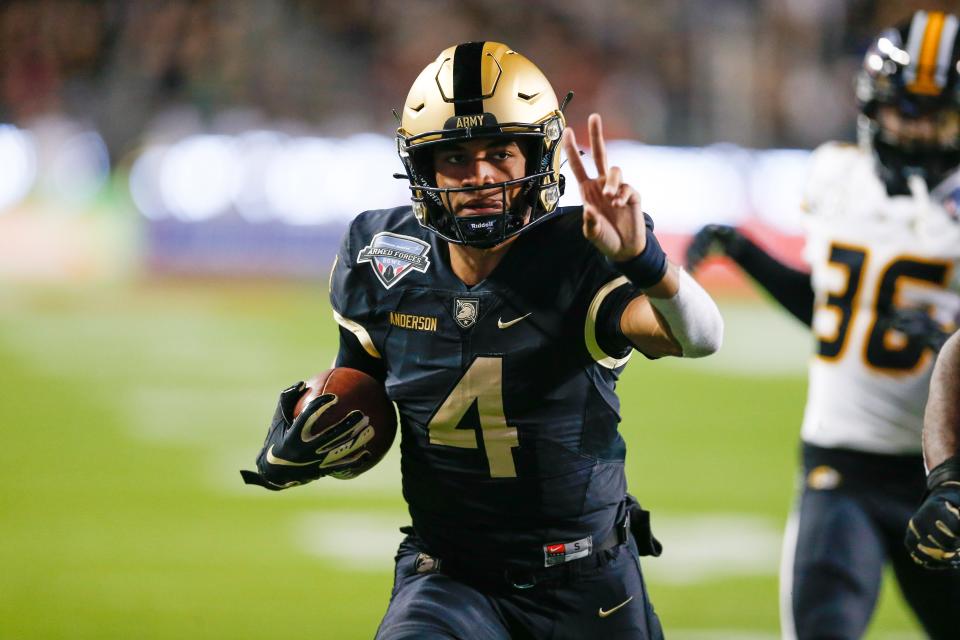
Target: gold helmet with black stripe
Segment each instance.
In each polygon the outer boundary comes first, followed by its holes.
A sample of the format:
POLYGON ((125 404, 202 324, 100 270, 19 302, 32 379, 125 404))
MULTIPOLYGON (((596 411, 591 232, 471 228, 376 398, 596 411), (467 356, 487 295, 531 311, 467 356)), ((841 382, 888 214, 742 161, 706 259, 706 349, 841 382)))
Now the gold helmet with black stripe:
POLYGON ((554 90, 542 72, 527 58, 499 42, 470 42, 447 48, 423 70, 413 84, 404 105, 397 134, 398 151, 409 180, 415 217, 424 226, 450 242, 480 247, 491 247, 543 221, 556 211, 563 188, 560 166, 559 141, 566 122, 554 90), (438 188, 433 168, 433 151, 439 145, 478 138, 511 138, 523 147, 527 159, 525 175, 521 179, 470 187, 438 188), (458 218, 450 208, 450 191, 488 191, 500 189, 502 209, 496 214, 458 218), (508 204, 507 191, 519 189, 519 195, 508 204))

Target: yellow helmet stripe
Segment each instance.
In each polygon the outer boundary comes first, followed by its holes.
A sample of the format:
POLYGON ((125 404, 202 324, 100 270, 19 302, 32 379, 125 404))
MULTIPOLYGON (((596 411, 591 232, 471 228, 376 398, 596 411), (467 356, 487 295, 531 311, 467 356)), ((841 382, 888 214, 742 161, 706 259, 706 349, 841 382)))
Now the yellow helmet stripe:
POLYGON ((941 87, 936 84, 934 76, 937 69, 937 61, 943 29, 945 14, 938 11, 928 13, 917 62, 916 77, 914 81, 907 85, 907 89, 912 92, 925 95, 938 95, 941 91, 941 87))
POLYGON ((453 71, 453 84, 455 115, 459 116, 483 114, 481 61, 483 56, 485 42, 471 42, 457 46, 454 54, 453 71))

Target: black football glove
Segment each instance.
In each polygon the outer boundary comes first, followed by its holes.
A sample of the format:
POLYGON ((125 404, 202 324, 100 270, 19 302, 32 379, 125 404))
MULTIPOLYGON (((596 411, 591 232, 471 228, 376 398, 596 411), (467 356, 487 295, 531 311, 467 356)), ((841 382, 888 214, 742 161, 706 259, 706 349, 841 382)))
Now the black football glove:
POLYGON ((960 569, 960 456, 954 456, 936 467, 930 474, 927 480, 928 488, 924 501, 909 522, 905 540, 906 547, 914 561, 928 569, 960 569))
POLYGON ((918 307, 896 309, 890 317, 890 327, 905 334, 910 338, 919 338, 924 346, 930 348, 935 352, 939 352, 944 343, 950 335, 936 320, 929 315, 927 309, 918 307))
POLYGON ((694 236, 686 251, 686 268, 688 272, 694 272, 705 258, 715 251, 729 255, 743 240, 742 234, 732 226, 717 224, 710 224, 701 228, 694 236))
POLYGON ((375 435, 367 416, 355 409, 337 423, 314 432, 314 427, 325 412, 338 402, 334 394, 323 394, 312 400, 295 419, 291 419, 296 403, 305 391, 304 383, 300 382, 282 391, 264 444, 256 462, 258 472, 242 470, 241 474, 245 483, 259 485, 271 490, 280 490, 300 485, 327 475, 344 478, 353 476, 352 471, 362 463, 364 457, 371 454, 363 447, 375 435))

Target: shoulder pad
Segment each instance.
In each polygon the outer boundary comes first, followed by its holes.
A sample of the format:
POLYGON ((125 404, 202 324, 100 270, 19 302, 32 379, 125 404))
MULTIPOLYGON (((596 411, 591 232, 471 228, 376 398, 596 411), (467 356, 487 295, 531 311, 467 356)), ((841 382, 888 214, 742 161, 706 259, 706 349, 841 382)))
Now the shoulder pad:
POLYGON ((806 212, 816 215, 823 200, 835 189, 849 187, 851 180, 877 180, 873 171, 872 158, 855 145, 841 142, 829 142, 820 146, 811 154, 809 167, 803 193, 803 207, 806 212))
POLYGON ((409 206, 394 209, 366 211, 358 215, 351 223, 343 238, 330 279, 331 301, 337 312, 349 317, 362 317, 372 313, 380 295, 414 272, 425 273, 432 263, 430 233, 418 224, 409 206))

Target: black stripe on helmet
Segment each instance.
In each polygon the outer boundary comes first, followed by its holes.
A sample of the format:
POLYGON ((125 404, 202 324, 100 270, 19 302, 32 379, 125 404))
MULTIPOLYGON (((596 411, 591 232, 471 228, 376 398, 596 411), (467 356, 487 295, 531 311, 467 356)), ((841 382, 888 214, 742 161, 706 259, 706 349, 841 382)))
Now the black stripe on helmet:
POLYGON ((454 54, 453 73, 453 85, 455 113, 457 116, 483 114, 482 92, 481 64, 485 42, 470 42, 457 46, 454 54))

